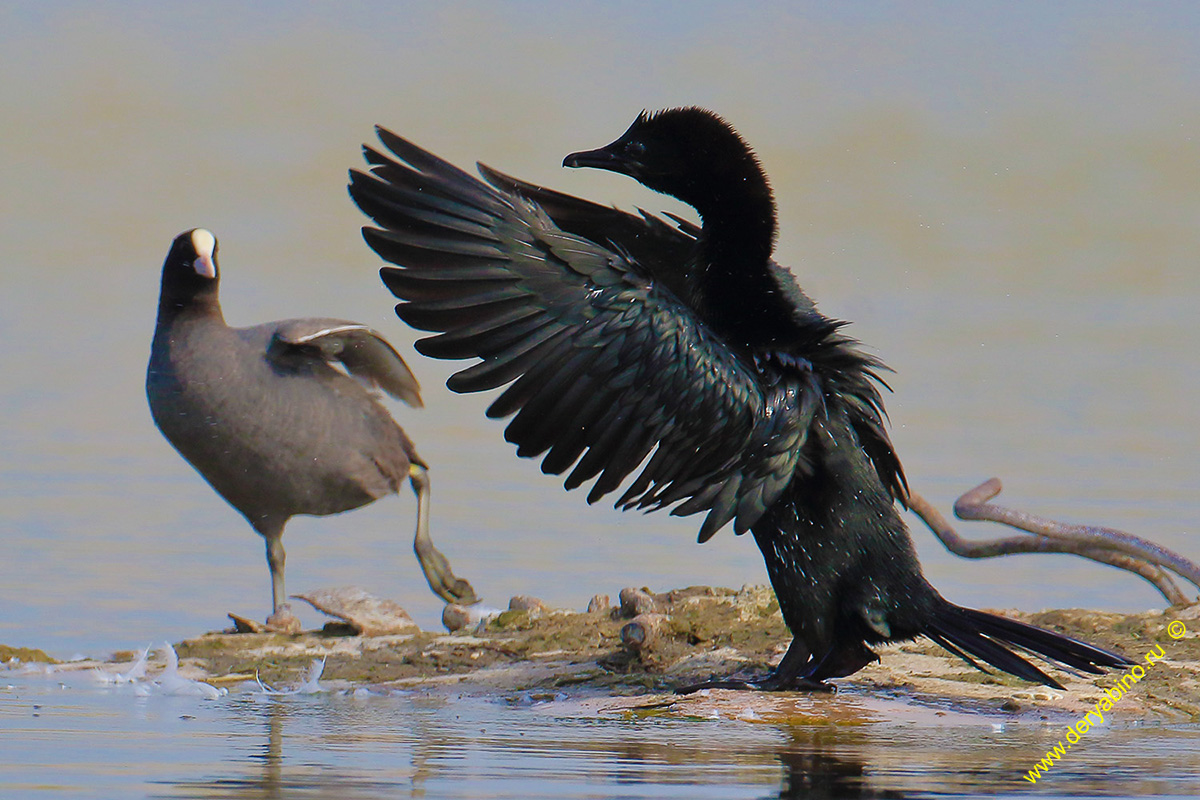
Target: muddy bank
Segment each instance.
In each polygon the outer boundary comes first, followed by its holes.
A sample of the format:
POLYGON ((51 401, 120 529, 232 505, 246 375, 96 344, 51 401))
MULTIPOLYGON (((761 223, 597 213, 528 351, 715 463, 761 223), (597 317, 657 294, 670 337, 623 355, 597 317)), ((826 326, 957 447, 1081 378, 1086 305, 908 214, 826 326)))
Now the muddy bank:
POLYGON ((32 663, 57 663, 57 661, 49 656, 43 651, 39 649, 16 647, 0 644, 0 664, 17 662, 32 663))
MULTIPOLYGON (((340 620, 324 629, 296 634, 219 632, 188 639, 176 645, 185 672, 225 684, 257 675, 273 685, 299 681, 314 658, 326 658, 323 683, 399 687, 437 686, 487 693, 524 693, 532 696, 585 698, 602 709, 629 709, 631 713, 670 713, 790 719, 812 713, 812 704, 795 702, 797 695, 725 692, 678 699, 673 688, 717 676, 763 674, 781 657, 790 639, 769 586, 738 590, 693 587, 659 594, 626 589, 615 604, 598 595, 585 612, 547 608, 531 598, 515 599, 514 608, 452 634, 428 632, 372 636, 352 635, 353 627, 340 620)), ((980 673, 926 640, 881 648, 881 660, 837 684, 844 700, 869 698, 937 709, 939 713, 979 713, 1047 719, 1085 713, 1115 685, 1123 673, 1082 677, 1051 670, 1066 692, 1034 686, 1009 676, 980 673)), ((1198 720, 1200 710, 1200 607, 1125 615, 1082 610, 1056 610, 1029 614, 1004 610, 1007 615, 1116 650, 1140 662, 1142 675, 1123 692, 1112 713, 1121 720, 1198 720), (1162 661, 1147 661, 1145 656, 1162 652, 1162 661)), ((2 659, 39 660, 34 653, 0 649, 2 659)), ((132 661, 136 654, 117 653, 113 664, 132 661)), ((822 713, 834 713, 838 704, 821 701, 822 713)))

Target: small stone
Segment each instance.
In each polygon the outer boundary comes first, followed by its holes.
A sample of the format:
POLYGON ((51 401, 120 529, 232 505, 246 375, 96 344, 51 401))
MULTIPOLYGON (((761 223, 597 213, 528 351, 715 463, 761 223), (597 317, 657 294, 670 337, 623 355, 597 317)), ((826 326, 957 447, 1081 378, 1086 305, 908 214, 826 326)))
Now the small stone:
POLYGON ((469 608, 458 604, 450 603, 443 608, 442 619, 443 624, 448 631, 453 632, 459 631, 472 623, 472 615, 469 608))
POLYGON ((1013 698, 1007 698, 1000 706, 1001 710, 1009 712, 1018 712, 1022 710, 1021 704, 1013 698))
POLYGON ((658 604, 655 598, 648 590, 629 587, 621 590, 619 595, 620 605, 620 618, 632 618, 642 614, 659 612, 658 604))
POLYGON ((334 617, 352 627, 360 635, 369 637, 376 636, 413 634, 419 632, 419 628, 405 610, 394 601, 374 597, 359 587, 342 587, 319 590, 293 596, 307 602, 319 611, 334 617))
POLYGON ((666 626, 667 616, 662 614, 652 613, 644 613, 637 616, 623 627, 620 632, 620 636, 622 643, 627 649, 639 652, 653 648, 666 626))
POLYGON ((611 602, 610 597, 606 594, 595 594, 588 603, 587 610, 588 613, 602 613, 611 610, 611 602))
POLYGON ((486 607, 479 603, 467 606, 456 604, 448 604, 443 608, 442 619, 443 624, 449 632, 455 632, 478 625, 482 622, 495 618, 502 612, 498 609, 486 607))
POLYGON ((509 610, 521 610, 533 612, 544 612, 548 609, 544 602, 537 598, 523 595, 511 597, 509 605, 509 610))

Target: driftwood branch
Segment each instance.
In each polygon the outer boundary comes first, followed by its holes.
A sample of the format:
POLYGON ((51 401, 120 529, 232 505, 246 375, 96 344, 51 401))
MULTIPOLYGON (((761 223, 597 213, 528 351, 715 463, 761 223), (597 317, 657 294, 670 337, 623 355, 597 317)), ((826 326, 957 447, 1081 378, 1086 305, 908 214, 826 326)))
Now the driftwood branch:
POLYGON ((1200 589, 1200 567, 1192 561, 1144 539, 1118 530, 1095 526, 1066 524, 989 503, 1002 489, 1001 480, 994 478, 963 494, 954 504, 955 514, 961 519, 997 522, 1033 534, 1033 538, 1022 536, 976 541, 963 538, 934 506, 918 494, 910 493, 908 500, 910 509, 918 515, 951 552, 966 558, 986 558, 1018 553, 1069 553, 1135 573, 1154 585, 1172 606, 1196 602, 1180 589, 1172 573, 1200 589))

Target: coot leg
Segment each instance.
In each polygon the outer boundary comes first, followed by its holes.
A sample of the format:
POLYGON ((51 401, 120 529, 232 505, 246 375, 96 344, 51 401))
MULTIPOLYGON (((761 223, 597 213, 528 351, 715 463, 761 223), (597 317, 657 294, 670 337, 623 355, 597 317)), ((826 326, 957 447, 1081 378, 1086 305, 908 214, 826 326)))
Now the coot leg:
POLYGON ((429 531, 430 503, 430 482, 426 468, 417 464, 411 464, 409 471, 411 485, 418 502, 418 511, 414 550, 431 590, 448 603, 468 605, 478 602, 478 598, 469 582, 455 576, 447 558, 434 547, 429 531))

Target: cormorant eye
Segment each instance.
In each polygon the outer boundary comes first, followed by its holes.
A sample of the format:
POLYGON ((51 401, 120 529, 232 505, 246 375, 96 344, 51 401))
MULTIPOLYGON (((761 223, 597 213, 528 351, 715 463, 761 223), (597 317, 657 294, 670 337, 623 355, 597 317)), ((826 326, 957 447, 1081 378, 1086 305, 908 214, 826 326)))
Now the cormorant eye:
POLYGON ((626 155, 638 157, 642 156, 646 150, 645 144, 639 140, 631 140, 626 143, 624 148, 626 155))

